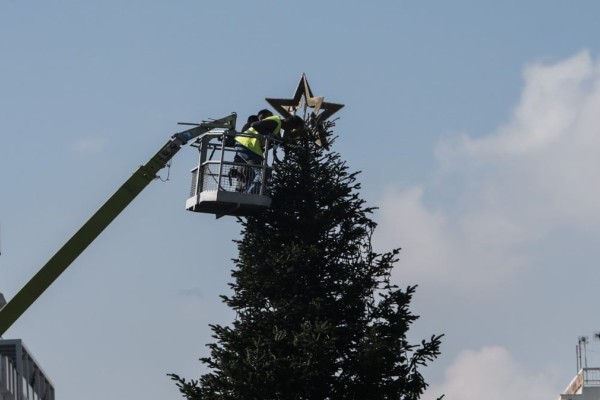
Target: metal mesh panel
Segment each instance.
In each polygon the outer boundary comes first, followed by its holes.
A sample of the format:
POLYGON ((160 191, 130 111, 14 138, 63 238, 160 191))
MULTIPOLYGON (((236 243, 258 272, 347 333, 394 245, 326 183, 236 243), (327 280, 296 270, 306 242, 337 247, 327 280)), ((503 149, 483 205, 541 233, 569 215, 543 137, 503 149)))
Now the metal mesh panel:
POLYGON ((256 167, 246 167, 254 169, 255 177, 253 183, 249 187, 247 191, 248 193, 257 194, 261 194, 261 189, 265 195, 269 193, 269 186, 268 188, 270 174, 271 170, 268 168, 264 171, 267 178, 266 180, 263 176, 263 171, 261 166, 256 167), (261 187, 264 185, 264 188, 261 187))
POLYGON ((209 163, 202 166, 202 178, 201 187, 199 191, 217 191, 219 188, 219 178, 220 164, 209 163))
POLYGON ((239 181, 242 177, 240 173, 242 167, 237 166, 225 163, 223 163, 223 174, 221 184, 222 190, 229 191, 236 191, 239 181))
POLYGON ((197 192, 197 188, 198 170, 196 167, 193 171, 192 169, 192 176, 190 192, 190 197, 191 197, 195 196, 197 192))
MULTIPOLYGON (((221 164, 217 163, 208 163, 203 165, 201 170, 202 174, 200 192, 209 191, 227 191, 231 192, 236 191, 256 194, 260 194, 261 187, 265 180, 263 176, 262 166, 258 165, 255 167, 236 165, 232 163, 223 162, 222 167, 222 173, 219 180, 219 174, 221 170, 221 164)), ((266 168, 266 176, 270 176, 270 168, 266 168)), ((263 194, 267 193, 268 187, 263 188, 263 194)))
POLYGON ((237 165, 235 163, 224 161, 222 164, 218 162, 204 163, 200 169, 201 176, 199 177, 197 168, 192 171, 192 180, 190 188, 190 197, 195 196, 201 192, 212 192, 217 191, 236 192, 242 192, 256 194, 260 194, 267 195, 269 189, 268 185, 271 174, 271 168, 267 167, 263 174, 263 168, 259 165, 255 166, 237 165))

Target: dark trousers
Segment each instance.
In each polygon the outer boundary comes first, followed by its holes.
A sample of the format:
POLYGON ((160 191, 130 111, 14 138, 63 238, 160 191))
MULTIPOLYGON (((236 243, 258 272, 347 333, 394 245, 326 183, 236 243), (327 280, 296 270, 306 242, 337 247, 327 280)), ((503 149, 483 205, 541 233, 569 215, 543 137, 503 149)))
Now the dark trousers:
POLYGON ((236 191, 241 192, 258 194, 260 189, 260 167, 263 162, 263 158, 237 142, 235 146, 236 153, 234 157, 234 162, 249 165, 246 167, 242 167, 238 173, 236 191))

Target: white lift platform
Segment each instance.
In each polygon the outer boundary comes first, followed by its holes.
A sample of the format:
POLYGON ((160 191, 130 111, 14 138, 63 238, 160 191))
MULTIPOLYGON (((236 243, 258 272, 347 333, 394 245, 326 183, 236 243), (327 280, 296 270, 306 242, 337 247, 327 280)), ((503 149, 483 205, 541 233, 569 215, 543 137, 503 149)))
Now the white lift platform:
POLYGON ((215 214, 217 218, 225 215, 236 216, 247 216, 256 214, 270 207, 271 201, 269 194, 269 178, 273 169, 267 165, 270 145, 269 138, 263 137, 265 141, 265 151, 263 163, 250 167, 246 164, 234 162, 235 151, 234 144, 234 137, 245 134, 233 131, 227 130, 225 131, 210 131, 200 136, 190 145, 199 149, 199 164, 191 171, 192 177, 190 196, 186 202, 186 209, 190 211, 215 214), (248 182, 249 189, 245 188, 244 178, 249 172, 255 176, 253 185, 248 182))

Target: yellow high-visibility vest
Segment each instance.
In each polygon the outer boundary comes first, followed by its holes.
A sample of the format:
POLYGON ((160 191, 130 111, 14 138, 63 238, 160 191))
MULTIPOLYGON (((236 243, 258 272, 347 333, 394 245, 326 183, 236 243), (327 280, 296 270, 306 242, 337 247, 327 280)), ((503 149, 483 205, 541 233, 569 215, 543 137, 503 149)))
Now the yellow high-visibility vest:
MULTIPOLYGON (((259 137, 260 133, 255 128, 251 127, 243 133, 247 134, 256 135, 258 136, 254 137, 238 136, 235 139, 236 141, 256 154, 262 157, 264 153, 264 149, 265 143, 264 139, 259 137)), ((269 132, 269 135, 280 137, 281 123, 281 117, 277 116, 269 116, 261 121, 269 120, 273 120, 277 123, 276 127, 273 132, 269 132)))

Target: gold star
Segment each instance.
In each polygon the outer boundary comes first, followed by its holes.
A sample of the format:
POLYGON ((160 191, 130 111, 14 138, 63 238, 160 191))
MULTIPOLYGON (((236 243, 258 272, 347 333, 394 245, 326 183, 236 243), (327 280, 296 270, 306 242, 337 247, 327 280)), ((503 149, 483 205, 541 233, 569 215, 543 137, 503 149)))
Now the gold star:
POLYGON ((266 101, 277 111, 285 117, 294 115, 301 108, 313 108, 312 113, 319 122, 324 121, 344 106, 343 104, 329 103, 324 101, 324 96, 314 96, 308 82, 305 74, 303 73, 292 98, 290 99, 283 99, 267 98, 266 101), (319 114, 322 109, 324 111, 319 114))
POLYGON ((278 112, 285 117, 294 116, 299 109, 304 109, 305 115, 308 108, 312 108, 311 117, 314 119, 316 128, 313 134, 318 137, 316 140, 318 145, 328 148, 322 123, 343 107, 343 104, 329 103, 324 101, 324 96, 314 96, 308 82, 305 74, 303 72, 292 99, 284 99, 266 98, 266 101, 278 112))

